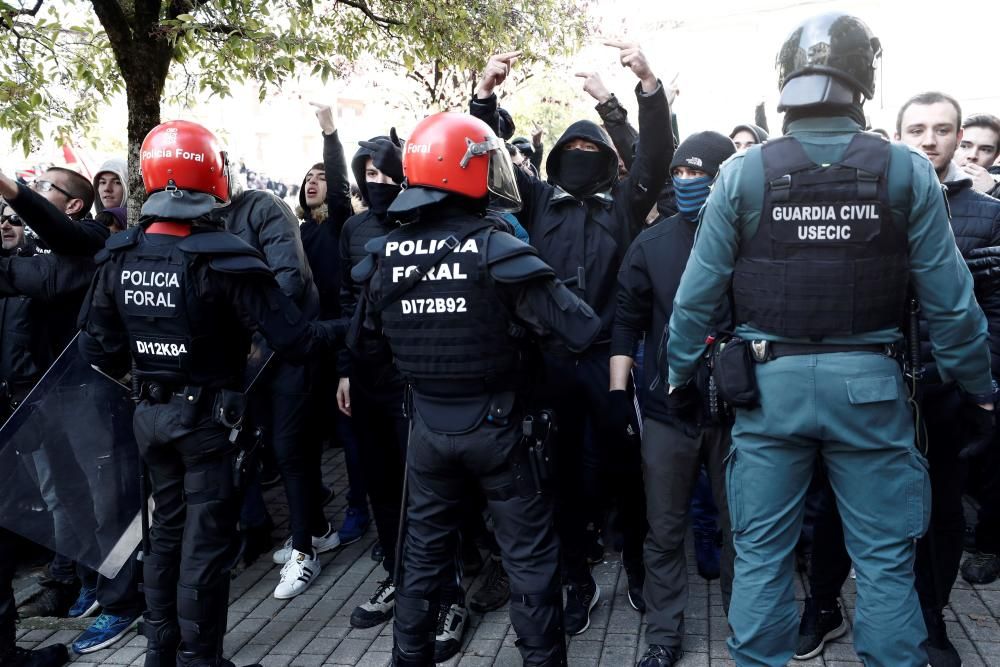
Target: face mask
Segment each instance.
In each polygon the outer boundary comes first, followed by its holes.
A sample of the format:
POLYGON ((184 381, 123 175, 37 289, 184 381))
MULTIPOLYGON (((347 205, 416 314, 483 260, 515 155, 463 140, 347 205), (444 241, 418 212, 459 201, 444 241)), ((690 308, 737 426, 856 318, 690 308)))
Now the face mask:
POLYGON ((370 182, 367 182, 366 185, 369 203, 369 207, 373 214, 383 219, 387 214, 387 209, 401 191, 400 185, 370 182))
POLYGON ((575 196, 586 196, 594 193, 607 186, 608 156, 600 151, 568 150, 563 152, 560 160, 558 184, 569 193, 575 196))
POLYGON ((672 180, 676 199, 677 209, 686 220, 693 222, 697 220, 699 212, 704 205, 710 192, 710 188, 713 178, 708 175, 691 179, 683 179, 673 176, 672 180))

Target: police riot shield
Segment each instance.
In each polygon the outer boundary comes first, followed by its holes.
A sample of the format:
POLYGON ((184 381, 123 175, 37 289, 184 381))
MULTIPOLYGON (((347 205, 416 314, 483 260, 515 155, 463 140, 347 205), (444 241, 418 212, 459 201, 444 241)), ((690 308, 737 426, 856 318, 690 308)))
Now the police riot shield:
MULTIPOLYGON (((141 542, 143 518, 140 479, 143 471, 132 425, 134 405, 130 388, 89 365, 80 355, 75 337, 0 429, 0 526, 111 578, 115 576, 141 542)), ((256 345, 248 360, 247 385, 252 385, 270 358, 271 352, 256 345)))

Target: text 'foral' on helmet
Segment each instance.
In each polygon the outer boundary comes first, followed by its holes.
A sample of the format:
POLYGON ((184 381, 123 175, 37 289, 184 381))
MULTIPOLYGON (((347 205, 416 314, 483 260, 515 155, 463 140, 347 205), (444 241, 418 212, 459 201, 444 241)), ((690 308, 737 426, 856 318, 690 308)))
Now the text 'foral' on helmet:
POLYGON ((509 210, 519 210, 520 202, 513 165, 504 143, 483 121, 464 113, 444 112, 427 117, 418 124, 408 138, 403 150, 403 167, 405 188, 389 208, 390 213, 400 214, 441 201, 450 194, 474 199, 490 198, 491 207, 509 210))
POLYGON ((163 191, 181 191, 209 195, 219 203, 228 203, 230 199, 230 171, 227 156, 216 136, 206 128, 194 122, 179 120, 163 123, 152 129, 145 138, 140 149, 140 169, 146 193, 150 195, 163 191))
POLYGON ((835 105, 850 105, 874 97, 876 65, 882 54, 881 42, 860 18, 836 12, 815 16, 804 21, 786 38, 777 57, 778 86, 781 93, 778 110, 822 104, 835 105))

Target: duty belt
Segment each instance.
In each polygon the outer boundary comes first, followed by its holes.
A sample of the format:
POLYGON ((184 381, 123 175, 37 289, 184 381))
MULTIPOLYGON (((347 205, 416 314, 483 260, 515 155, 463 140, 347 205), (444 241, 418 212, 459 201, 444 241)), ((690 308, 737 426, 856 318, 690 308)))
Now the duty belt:
POLYGON ((201 387, 171 385, 171 384, 152 381, 142 382, 140 389, 140 400, 145 399, 152 403, 168 403, 173 396, 184 397, 193 402, 200 399, 201 387))
POLYGON ((815 354, 824 354, 850 352, 867 352, 881 354, 893 358, 898 357, 898 350, 896 344, 824 344, 779 342, 764 340, 750 340, 750 347, 754 360, 759 363, 763 363, 782 357, 815 354))

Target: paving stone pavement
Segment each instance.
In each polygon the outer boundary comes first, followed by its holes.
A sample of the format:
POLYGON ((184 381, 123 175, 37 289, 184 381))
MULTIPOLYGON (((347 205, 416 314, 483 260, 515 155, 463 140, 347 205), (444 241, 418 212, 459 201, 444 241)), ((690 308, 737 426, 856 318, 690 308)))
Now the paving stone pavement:
MULTIPOLYGON (((390 663, 392 643, 391 623, 362 631, 349 627, 350 611, 373 591, 384 570, 368 557, 374 539, 374 527, 361 541, 322 556, 322 573, 308 590, 292 600, 280 601, 271 597, 280 570, 266 555, 233 579, 225 653, 238 666, 259 662, 265 667, 384 666, 390 663)), ((574 667, 606 666, 623 667, 634 663, 645 647, 643 618, 628 603, 625 578, 618 555, 608 551, 605 560, 592 570, 603 592, 587 632, 568 641, 569 663, 574 667)), ((1000 581, 984 586, 971 586, 958 577, 946 615, 948 631, 966 667, 1000 666, 1000 581)), ((698 577, 689 551, 690 600, 685 623, 684 652, 678 667, 734 666, 725 645, 727 631, 718 582, 708 583, 698 577)), ((443 665, 450 667, 513 666, 521 664, 506 609, 482 615, 472 614, 460 654, 443 665)), ((24 619, 18 629, 18 643, 27 648, 72 642, 87 622, 67 619, 24 619)), ((132 633, 111 648, 73 658, 76 663, 119 665, 143 665, 145 639, 132 633)), ((336 523, 343 517, 347 481, 341 449, 331 449, 325 453, 324 471, 327 482, 335 487, 338 496, 328 507, 328 516, 336 523)), ((850 634, 828 645, 823 657, 791 664, 803 667, 860 665, 850 634)), ((278 487, 265 493, 276 524, 276 542, 284 538, 288 511, 280 501, 283 492, 278 487)), ((18 600, 31 593, 33 576, 21 576, 15 584, 18 600)), ((853 619, 855 597, 853 580, 848 582, 844 595, 844 604, 853 619)), ((482 583, 483 575, 465 581, 466 590, 475 591, 482 583)), ((800 577, 796 577, 797 599, 805 598, 800 577)))

